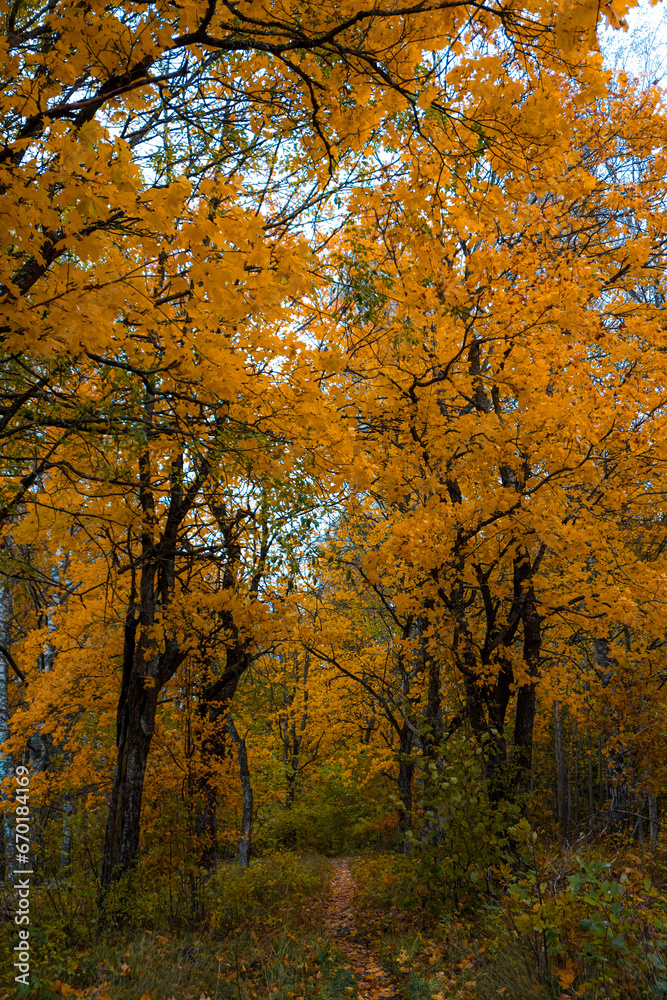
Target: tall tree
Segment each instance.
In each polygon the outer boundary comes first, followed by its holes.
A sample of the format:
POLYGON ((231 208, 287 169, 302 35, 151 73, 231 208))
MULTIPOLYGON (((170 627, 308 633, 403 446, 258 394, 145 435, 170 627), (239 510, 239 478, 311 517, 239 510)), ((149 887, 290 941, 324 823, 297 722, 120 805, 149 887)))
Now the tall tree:
POLYGON ((578 112, 579 93, 564 83, 557 100, 570 107, 576 146, 555 148, 541 167, 499 171, 492 156, 481 150, 476 172, 447 171, 424 143, 412 158, 388 163, 385 188, 358 193, 354 221, 341 245, 338 311, 346 349, 337 362, 344 373, 339 404, 356 417, 358 449, 367 457, 358 480, 364 495, 348 504, 363 540, 354 557, 357 574, 393 614, 424 637, 429 735, 446 731, 437 721, 439 670, 451 663, 460 677, 468 723, 485 748, 487 776, 497 797, 528 780, 539 677, 548 665, 557 666, 561 648, 584 629, 599 637, 622 621, 635 630, 626 658, 638 657, 662 632, 652 601, 660 571, 649 561, 641 561, 624 527, 629 517, 642 517, 651 480, 651 504, 661 504, 661 488, 655 489, 665 411, 660 299, 646 291, 660 286, 665 246, 664 198, 661 192, 662 155, 654 147, 656 93, 644 95, 624 87, 607 106, 589 105, 578 112), (509 762, 506 729, 510 702, 514 711, 509 762), (645 170, 631 170, 637 157, 645 157, 645 170), (600 575, 607 579, 604 602, 600 600, 600 575))

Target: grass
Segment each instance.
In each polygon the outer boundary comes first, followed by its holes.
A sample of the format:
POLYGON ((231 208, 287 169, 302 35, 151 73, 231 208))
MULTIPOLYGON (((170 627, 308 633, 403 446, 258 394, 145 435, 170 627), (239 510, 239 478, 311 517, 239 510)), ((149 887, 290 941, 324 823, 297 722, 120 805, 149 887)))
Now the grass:
MULTIPOLYGON (((258 859, 245 874, 234 865, 224 865, 202 886, 202 918, 192 915, 189 924, 174 925, 159 885, 136 901, 132 923, 119 932, 96 933, 96 912, 55 912, 55 893, 37 890, 34 897, 34 925, 30 928, 36 949, 32 971, 36 977, 30 1000, 54 1000, 64 996, 95 1000, 354 1000, 357 987, 350 964, 324 929, 324 905, 330 881, 330 864, 322 857, 286 853, 258 859)), ((592 986, 584 984, 584 966, 573 980, 561 981, 567 954, 559 955, 552 965, 555 992, 549 991, 530 946, 530 934, 516 931, 523 914, 531 912, 532 896, 508 913, 508 897, 486 900, 480 895, 477 906, 430 908, 428 891, 412 861, 401 856, 371 855, 353 860, 352 870, 358 886, 355 904, 357 939, 392 976, 400 1000, 542 1000, 553 997, 581 995, 586 1000, 626 996, 620 986, 601 991, 599 978, 592 986)), ((568 929, 579 942, 580 907, 593 907, 595 896, 559 896, 559 931, 566 946, 568 929)), ((650 915, 649 902, 663 917, 663 893, 648 894, 639 875, 635 895, 628 897, 630 928, 650 915)), ((13 999, 23 994, 15 988, 8 949, 4 949, 0 997, 13 999)), ((664 996, 659 952, 653 986, 649 977, 637 982, 640 997, 664 996)), ((667 922, 646 923, 647 940, 667 949, 658 939, 667 922)), ((528 890, 536 878, 529 871, 523 877, 528 890)))
MULTIPOLYGON (((323 995, 329 1000, 341 1000, 345 994, 338 987, 340 979, 335 949, 322 935, 322 896, 328 885, 329 866, 323 858, 282 854, 257 860, 245 874, 234 865, 222 865, 205 887, 205 917, 191 922, 194 926, 171 929, 159 886, 137 899, 129 923, 121 932, 97 933, 95 909, 79 914, 75 924, 53 909, 54 895, 36 887, 31 899, 32 937, 37 950, 30 969, 34 987, 29 994, 32 1000, 45 1000, 65 996, 99 1000, 201 1000, 251 1000, 259 996, 285 1000, 323 995)), ((23 988, 15 989, 8 949, 4 951, 3 984, 6 998, 20 996, 23 988)))
POLYGON ((308 997, 326 1000, 345 1000, 345 986, 354 985, 333 946, 327 941, 307 932, 299 934, 283 926, 273 935, 258 935, 248 928, 228 935, 222 942, 213 934, 182 934, 175 936, 137 932, 128 940, 100 941, 82 958, 78 969, 66 984, 57 980, 41 993, 44 998, 71 996, 101 1000, 137 1000, 141 998, 187 1000, 250 1000, 259 996, 285 1000, 308 997))

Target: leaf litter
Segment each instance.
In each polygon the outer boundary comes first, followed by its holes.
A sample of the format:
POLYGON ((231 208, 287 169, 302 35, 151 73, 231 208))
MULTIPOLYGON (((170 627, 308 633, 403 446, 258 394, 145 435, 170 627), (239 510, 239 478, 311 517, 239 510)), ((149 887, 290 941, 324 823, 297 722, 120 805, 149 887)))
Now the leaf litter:
POLYGON ((354 974, 357 987, 357 996, 362 1000, 399 1000, 398 988, 392 978, 377 961, 367 943, 357 935, 354 917, 354 901, 356 885, 350 869, 350 861, 346 859, 336 859, 332 861, 333 873, 330 896, 325 907, 325 926, 330 936, 347 961, 346 967, 354 974))

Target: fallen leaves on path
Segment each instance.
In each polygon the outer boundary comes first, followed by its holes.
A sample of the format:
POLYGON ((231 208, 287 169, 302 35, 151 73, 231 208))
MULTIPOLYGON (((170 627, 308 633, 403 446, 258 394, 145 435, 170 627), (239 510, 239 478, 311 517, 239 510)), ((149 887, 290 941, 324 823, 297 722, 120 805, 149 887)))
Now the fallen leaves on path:
POLYGON ((381 998, 385 1000, 398 1000, 398 991, 396 985, 388 974, 377 962, 366 944, 358 938, 355 926, 353 905, 355 890, 355 883, 350 870, 350 861, 343 859, 332 861, 334 872, 331 885, 331 894, 325 910, 325 924, 328 932, 348 962, 348 967, 356 979, 358 997, 364 1000, 375 1000, 381 998))

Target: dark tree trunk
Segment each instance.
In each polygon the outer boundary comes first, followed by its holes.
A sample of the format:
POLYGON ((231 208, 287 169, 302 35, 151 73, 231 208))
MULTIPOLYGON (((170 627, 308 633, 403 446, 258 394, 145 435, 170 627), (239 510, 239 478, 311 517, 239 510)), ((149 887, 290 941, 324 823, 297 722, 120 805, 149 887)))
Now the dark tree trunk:
MULTIPOLYGON (((225 610, 219 616, 226 638, 224 657, 223 673, 212 678, 210 669, 200 695, 199 714, 204 724, 204 734, 201 740, 201 766, 197 784, 199 802, 196 817, 196 831, 202 842, 200 861, 204 867, 211 868, 217 860, 217 789, 210 777, 215 764, 225 759, 226 747, 223 723, 241 678, 253 660, 251 652, 252 641, 240 629, 231 611, 225 610)), ((241 560, 240 530, 244 520, 251 515, 245 507, 232 514, 222 502, 211 501, 209 505, 224 543, 224 567, 222 575, 222 590, 233 593, 238 589, 238 570, 241 560)), ((271 543, 268 520, 265 516, 261 525, 261 538, 259 555, 246 594, 250 601, 257 599, 271 543)))
MULTIPOLYGON (((427 701, 425 709, 425 721, 426 725, 422 737, 422 743, 425 757, 433 760, 438 757, 444 733, 441 692, 441 680, 438 662, 434 656, 428 640, 425 635, 427 621, 420 615, 416 622, 420 643, 423 668, 427 678, 427 701)), ((427 604, 427 611, 432 612, 434 603, 430 600, 427 604)))
MULTIPOLYGON (((138 594, 133 570, 129 604, 125 625, 122 680, 117 713, 117 759, 106 830, 101 879, 104 896, 112 884, 135 866, 139 850, 141 811, 146 768, 155 726, 158 697, 162 688, 174 675, 186 655, 175 640, 167 635, 158 642, 155 630, 157 613, 167 609, 174 595, 176 554, 179 531, 208 474, 208 466, 204 462, 185 491, 183 485, 183 456, 176 457, 171 466, 169 502, 163 533, 160 539, 156 540, 156 514, 149 452, 139 455, 139 496, 142 517, 141 536, 141 567, 138 594)), ((146 405, 147 417, 152 419, 153 401, 149 398, 146 405)))
MULTIPOLYGON (((11 640, 9 621, 11 612, 10 595, 5 586, 0 586, 0 781, 14 777, 14 762, 9 753, 2 749, 10 738, 9 719, 9 671, 11 655, 9 651, 11 640)), ((11 811, 5 810, 0 821, 0 882, 10 878, 14 869, 12 847, 12 839, 13 831, 10 820, 11 811)), ((6 800, 7 792, 2 792, 2 801, 6 800)))
MULTIPOLYGON (((308 719, 308 693, 307 684, 310 661, 309 654, 306 650, 304 658, 303 678, 304 704, 298 731, 293 711, 294 694, 289 699, 285 694, 285 701, 286 711, 283 738, 283 756, 287 785, 286 808, 291 809, 295 802, 302 744, 308 719)), ((296 650, 294 654, 295 676, 298 682, 301 678, 299 672, 298 653, 296 650)))
POLYGON ((595 818, 594 795, 593 772, 593 757, 591 733, 590 727, 587 727, 588 771, 588 820, 589 832, 592 833, 595 831, 595 818))
POLYGON ((414 764, 411 754, 413 746, 413 734, 411 728, 405 723, 401 728, 399 734, 399 760, 397 784, 400 802, 404 808, 399 808, 399 833, 404 834, 412 827, 412 804, 413 790, 414 764))
POLYGON ((507 744, 505 733, 506 710, 509 702, 513 673, 511 667, 503 655, 500 662, 496 683, 491 690, 485 689, 488 708, 487 740, 485 746, 485 775, 489 784, 489 794, 491 802, 496 805, 511 796, 512 790, 509 782, 507 744))
POLYGON ((454 631, 453 650, 456 661, 464 679, 466 698, 466 713, 475 736, 484 747, 485 771, 491 803, 497 804, 504 799, 511 798, 528 786, 532 768, 533 728, 536 708, 535 681, 538 675, 541 649, 541 617, 538 613, 532 578, 547 549, 542 544, 533 563, 527 550, 520 549, 514 558, 512 603, 503 624, 498 618, 499 602, 494 600, 487 573, 476 566, 477 581, 484 609, 485 637, 481 647, 474 642, 467 616, 468 603, 464 598, 463 584, 458 584, 449 599, 440 592, 445 604, 455 612, 458 620, 454 631), (508 763, 507 741, 505 735, 506 714, 514 679, 510 654, 520 626, 523 630, 523 657, 529 680, 518 689, 514 729, 514 751, 511 769, 508 763), (490 684, 487 678, 496 671, 496 683, 490 684))
POLYGON ((199 705, 199 713, 205 728, 201 741, 199 766, 197 770, 196 791, 195 831, 199 854, 199 863, 202 868, 209 870, 216 866, 218 858, 217 819, 218 790, 212 776, 215 763, 224 760, 227 752, 225 734, 223 728, 224 716, 227 706, 224 704, 212 703, 202 696, 199 705))
POLYGON ((217 832, 217 816, 218 790, 211 776, 218 763, 224 761, 227 753, 225 723, 231 703, 240 679, 250 665, 251 659, 246 643, 239 642, 227 650, 227 665, 223 673, 206 684, 202 691, 199 704, 199 712, 204 728, 204 735, 201 742, 201 763, 197 783, 198 803, 195 821, 196 833, 200 843, 200 864, 207 869, 214 867, 218 857, 217 832))
POLYGON ((630 817, 629 812, 629 786, 627 776, 626 761, 630 753, 619 744, 609 757, 609 768, 612 780, 611 785, 609 807, 609 831, 615 832, 625 829, 628 825, 630 817))
POLYGON ((253 797, 245 740, 239 736, 230 713, 227 718, 227 723, 230 736, 237 749, 237 753, 242 791, 243 803, 239 847, 239 866, 245 869, 249 865, 251 849, 253 797))
POLYGON ((648 795, 648 813, 650 838, 652 847, 655 847, 657 843, 659 832, 659 814, 657 801, 654 795, 648 795))
POLYGON ((532 764, 533 732, 536 707, 535 680, 538 674, 541 649, 541 617, 537 612, 534 591, 532 585, 527 588, 522 610, 522 617, 524 637, 523 660, 528 671, 529 681, 520 687, 517 693, 514 738, 514 756, 515 780, 518 788, 525 789, 528 785, 532 764))
POLYGON ((102 871, 102 885, 107 888, 112 882, 128 872, 135 863, 139 849, 141 808, 146 767, 155 725, 155 718, 159 689, 156 683, 151 687, 146 686, 144 677, 133 676, 128 687, 122 715, 118 743, 118 757, 111 797, 105 843, 102 871))
POLYGON ((557 769, 557 812, 559 825, 566 836, 569 825, 569 817, 567 808, 566 787, 566 775, 564 741, 562 712, 557 701, 554 701, 554 747, 557 769))
POLYGON ((134 643, 135 625, 128 619, 125 653, 126 659, 117 717, 117 760, 109 808, 102 868, 102 885, 104 889, 130 871, 136 861, 139 849, 141 810, 146 769, 155 727, 158 697, 163 686, 174 674, 184 657, 177 644, 167 638, 162 651, 157 652, 153 630, 156 608, 155 596, 148 593, 149 584, 154 578, 154 567, 147 566, 143 568, 140 592, 139 641, 134 643))

